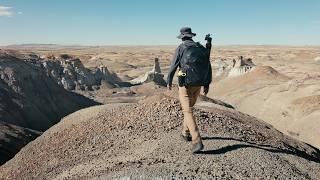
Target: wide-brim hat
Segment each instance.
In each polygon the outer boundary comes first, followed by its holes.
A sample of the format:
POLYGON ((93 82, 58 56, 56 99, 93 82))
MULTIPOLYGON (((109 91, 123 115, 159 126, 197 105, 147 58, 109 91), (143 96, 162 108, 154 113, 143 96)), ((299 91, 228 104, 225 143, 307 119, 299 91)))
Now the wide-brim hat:
POLYGON ((190 37, 191 38, 197 35, 191 31, 193 30, 189 27, 184 27, 180 29, 180 35, 177 36, 177 38, 181 39, 185 37, 190 37))

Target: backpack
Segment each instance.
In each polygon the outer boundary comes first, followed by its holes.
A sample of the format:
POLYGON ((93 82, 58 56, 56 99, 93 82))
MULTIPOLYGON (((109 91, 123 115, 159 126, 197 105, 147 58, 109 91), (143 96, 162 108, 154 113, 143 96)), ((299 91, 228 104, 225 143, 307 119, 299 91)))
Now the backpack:
POLYGON ((180 62, 180 72, 181 70, 184 76, 180 76, 179 82, 179 86, 204 86, 210 83, 209 80, 209 69, 210 63, 208 55, 207 49, 204 47, 199 43, 195 43, 191 45, 185 45, 184 43, 185 48, 182 55, 180 62))

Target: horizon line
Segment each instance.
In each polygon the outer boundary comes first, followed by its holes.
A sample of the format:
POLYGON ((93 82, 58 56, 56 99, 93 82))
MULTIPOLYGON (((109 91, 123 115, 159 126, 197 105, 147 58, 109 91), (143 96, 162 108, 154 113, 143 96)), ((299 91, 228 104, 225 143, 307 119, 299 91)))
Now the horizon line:
MULTIPOLYGON (((120 47, 136 47, 151 46, 149 47, 156 46, 176 46, 180 44, 181 43, 173 44, 84 44, 60 43, 62 44, 56 43, 22 43, 20 44, 13 44, 1 45, 0 43, 0 47, 4 48, 8 48, 16 46, 21 47, 26 46, 24 47, 33 46, 56 46, 77 47, 113 47, 111 46, 120 47)), ((290 47, 316 47, 320 46, 320 44, 214 44, 213 42, 213 46, 271 46, 290 47)))

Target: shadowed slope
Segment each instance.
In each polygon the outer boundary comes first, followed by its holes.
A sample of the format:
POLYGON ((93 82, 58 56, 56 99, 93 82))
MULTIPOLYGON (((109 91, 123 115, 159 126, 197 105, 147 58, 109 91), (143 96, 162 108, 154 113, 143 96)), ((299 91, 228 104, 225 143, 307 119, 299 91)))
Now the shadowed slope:
POLYGON ((41 135, 41 133, 33 130, 24 128, 17 126, 12 125, 2 122, 0 122, 0 166, 11 158, 24 146, 28 143, 33 140, 40 135, 41 135))
POLYGON ((6 122, 12 124, 41 131, 45 130, 61 120, 61 118, 79 109, 97 104, 97 103, 87 98, 65 90, 57 84, 50 78, 38 67, 11 56, 0 55, 0 121, 6 122))

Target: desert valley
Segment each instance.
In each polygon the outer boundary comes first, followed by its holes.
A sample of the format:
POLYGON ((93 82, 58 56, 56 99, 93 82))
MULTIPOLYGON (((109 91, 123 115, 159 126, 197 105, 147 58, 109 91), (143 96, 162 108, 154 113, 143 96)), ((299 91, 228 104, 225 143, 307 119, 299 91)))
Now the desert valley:
POLYGON ((192 155, 187 145, 179 139, 183 116, 177 94, 177 79, 174 79, 174 87, 172 91, 167 90, 165 81, 175 46, 82 46, 30 45, 0 46, 0 164, 0 179, 82 179, 91 178, 102 179, 127 178, 172 178, 195 177, 204 179, 217 178, 233 179, 242 178, 259 178, 283 179, 290 177, 294 179, 318 179, 320 175, 320 46, 223 46, 213 47, 211 54, 211 61, 213 72, 213 79, 208 96, 201 95, 196 105, 195 115, 202 133, 206 149, 200 155, 192 155))

